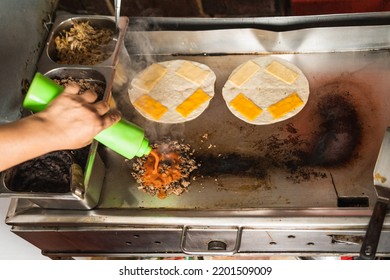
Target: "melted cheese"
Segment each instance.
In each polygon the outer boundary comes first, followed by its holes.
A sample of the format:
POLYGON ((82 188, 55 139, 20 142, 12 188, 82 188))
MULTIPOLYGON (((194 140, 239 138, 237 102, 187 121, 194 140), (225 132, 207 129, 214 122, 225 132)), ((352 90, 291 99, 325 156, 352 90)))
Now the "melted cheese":
POLYGON ((133 86, 134 86, 147 91, 151 91, 159 81, 163 78, 167 71, 167 69, 163 66, 159 64, 152 64, 151 66, 146 69, 134 83, 133 86))
POLYGON ((254 103, 244 95, 245 94, 239 93, 230 103, 230 105, 244 116, 251 121, 255 119, 261 114, 263 110, 254 103))
POLYGON ((266 69, 267 72, 277 78, 288 84, 292 84, 297 79, 299 75, 298 74, 277 61, 273 61, 266 69))
POLYGON ((243 85, 246 82, 260 70, 260 66, 252 61, 248 61, 236 72, 232 75, 229 79, 232 83, 239 87, 243 85))
POLYGON ((134 106, 135 106, 140 110, 145 113, 149 115, 156 120, 159 120, 168 110, 168 108, 148 95, 142 95, 134 102, 134 106))
POLYGON ((294 92, 294 93, 274 104, 268 107, 268 110, 272 115, 275 119, 279 118, 296 109, 304 104, 304 103, 301 98, 300 98, 296 92, 294 92))
POLYGON ((204 81, 209 74, 209 72, 205 70, 204 70, 190 62, 186 61, 181 66, 176 72, 176 74, 191 82, 195 83, 199 85, 204 81))
POLYGON ((183 117, 186 117, 192 112, 205 102, 209 100, 210 96, 205 93, 202 89, 198 89, 184 101, 176 108, 176 111, 180 113, 183 117))

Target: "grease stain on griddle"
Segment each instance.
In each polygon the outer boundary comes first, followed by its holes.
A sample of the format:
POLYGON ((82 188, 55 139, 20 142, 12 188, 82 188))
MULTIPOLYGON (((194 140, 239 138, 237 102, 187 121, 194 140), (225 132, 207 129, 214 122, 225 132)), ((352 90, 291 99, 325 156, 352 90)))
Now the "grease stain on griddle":
MULTIPOLYGON (((278 135, 272 135, 264 140, 259 140, 253 147, 254 151, 260 151, 265 154, 262 156, 255 155, 251 157, 241 155, 236 153, 232 153, 216 156, 208 154, 208 155, 203 154, 197 157, 197 162, 201 163, 197 171, 199 176, 220 177, 226 175, 231 175, 241 177, 250 177, 261 183, 253 187, 269 189, 268 181, 272 170, 277 169, 282 169, 287 170, 289 174, 287 178, 296 183, 314 178, 326 178, 326 174, 312 167, 304 166, 304 158, 307 153, 303 151, 308 144, 305 140, 301 139, 301 136, 297 134, 297 130, 292 123, 288 123, 282 130, 287 130, 294 133, 284 138, 278 135)), ((242 187, 236 191, 243 191, 242 187)))
POLYGON ((359 85, 333 81, 313 91, 314 100, 307 113, 309 117, 307 120, 312 128, 308 135, 303 135, 300 130, 305 124, 296 125, 293 121, 280 123, 269 136, 261 139, 251 146, 254 151, 253 156, 244 156, 237 153, 231 153, 219 155, 205 154, 199 155, 197 161, 201 163, 198 173, 205 176, 216 177, 226 175, 247 176, 257 179, 266 180, 273 169, 282 169, 288 172, 287 179, 294 183, 298 183, 315 179, 323 179, 328 177, 326 169, 331 168, 344 168, 357 157, 359 146, 362 140, 363 127, 359 109, 360 104, 356 96, 362 93, 358 91, 359 85))
POLYGON ((312 141, 314 144, 304 163, 310 166, 314 166, 331 167, 335 168, 344 166, 353 160, 357 155, 358 148, 362 141, 363 127, 361 118, 358 111, 358 105, 353 97, 365 93, 355 92, 351 92, 351 90, 357 90, 358 85, 352 84, 345 82, 335 82, 326 85, 318 89, 316 93, 321 96, 313 113, 316 117, 317 129, 313 134, 314 138, 312 141))
POLYGON ((224 155, 220 156, 216 156, 208 154, 205 154, 197 157, 197 161, 202 163, 201 164, 196 172, 204 176, 217 176, 226 174, 235 175, 251 175, 257 178, 264 179, 267 174, 265 171, 269 166, 266 160, 264 160, 254 157, 244 157, 236 153, 231 153, 224 155))

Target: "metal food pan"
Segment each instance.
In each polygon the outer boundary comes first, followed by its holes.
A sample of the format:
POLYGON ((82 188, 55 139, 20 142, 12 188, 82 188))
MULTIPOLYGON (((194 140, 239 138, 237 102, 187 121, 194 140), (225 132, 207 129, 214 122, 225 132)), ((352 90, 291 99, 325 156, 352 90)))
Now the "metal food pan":
MULTIPOLYGON (((108 102, 111 106, 115 106, 111 93, 113 85, 116 65, 118 61, 120 49, 123 49, 123 37, 127 27, 128 22, 128 18, 124 17, 120 17, 119 30, 116 29, 115 21, 114 17, 100 16, 87 16, 66 15, 58 17, 53 25, 48 39, 43 52, 38 62, 37 71, 52 79, 66 79, 71 78, 77 81, 82 79, 86 82, 95 83, 102 86, 103 90, 102 94, 99 98, 108 102), (115 30, 112 54, 109 58, 101 63, 94 65, 68 65, 60 64, 55 62, 55 47, 53 41, 60 31, 69 28, 72 24, 72 20, 81 21, 88 21, 92 26, 105 27, 115 30)), ((51 209, 90 209, 95 207, 99 201, 105 173, 105 166, 98 152, 98 142, 94 141, 88 148, 87 157, 81 167, 77 164, 73 164, 70 172, 71 176, 70 184, 67 190, 59 193, 53 192, 26 192, 12 191, 17 188, 10 185, 12 182, 11 178, 18 166, 1 175, 2 184, 0 196, 20 198, 29 200, 41 207, 51 209)))
MULTIPOLYGON (((125 45, 130 57, 131 64, 128 70, 130 81, 140 71, 152 63, 175 59, 185 59, 207 64, 217 75, 215 95, 207 109, 195 120, 181 124, 166 125, 149 121, 138 114, 129 101, 127 90, 113 93, 125 117, 144 128, 146 136, 153 142, 166 137, 188 143, 195 151, 196 160, 202 165, 193 174, 189 191, 178 197, 173 195, 162 200, 139 191, 137 184, 131 176, 131 162, 127 165, 115 155, 109 153, 105 156, 108 168, 101 208, 193 209, 226 210, 324 207, 329 208, 369 207, 376 196, 372 184, 372 173, 385 128, 390 125, 388 95, 390 87, 388 76, 389 51, 390 47, 388 24, 375 25, 308 28, 279 32, 246 27, 242 28, 238 19, 235 28, 201 30, 197 29, 197 20, 193 18, 191 23, 194 30, 160 30, 158 22, 164 23, 164 19, 145 19, 143 23, 148 22, 156 28, 150 30, 137 27, 126 32, 125 45), (270 55, 288 60, 298 66, 308 78, 311 92, 308 103, 300 113, 291 119, 271 125, 263 126, 250 125, 233 116, 222 97, 222 88, 232 71, 243 62, 257 57, 270 55)), ((224 20, 207 20, 211 26, 224 20)))
POLYGON ((111 69, 95 67, 96 68, 86 67, 60 67, 49 70, 43 74, 52 79, 63 79, 72 78, 76 80, 80 80, 98 85, 101 87, 103 92, 98 93, 98 99, 108 101, 111 96, 111 91, 113 79, 113 72, 111 69))
MULTIPOLYGON (((2 175, 2 184, 1 195, 9 197, 26 198, 38 205, 45 208, 68 209, 90 209, 96 206, 99 200, 105 172, 105 166, 97 151, 98 144, 95 140, 90 146, 79 150, 69 151, 65 151, 62 153, 68 153, 71 158, 72 163, 69 171, 70 177, 70 185, 60 192, 50 191, 50 187, 45 191, 33 191, 26 189, 26 191, 16 191, 19 186, 15 186, 13 178, 20 168, 20 165, 10 169, 2 175), (81 162, 75 162, 72 153, 76 154, 81 154, 81 162)), ((110 100, 113 75, 112 69, 105 68, 95 69, 85 67, 83 68, 75 67, 71 68, 63 67, 48 70, 44 75, 52 79, 66 79, 71 77, 75 81, 84 80, 85 82, 94 83, 101 86, 103 90, 101 100, 110 100)), ((41 160, 47 155, 43 155, 41 160)))
POLYGON ((118 60, 118 51, 123 41, 123 37, 127 29, 128 19, 127 17, 120 17, 119 22, 119 30, 116 29, 115 18, 110 16, 100 16, 88 15, 84 16, 76 15, 63 15, 57 17, 53 25, 48 39, 43 52, 38 63, 38 68, 46 67, 51 63, 53 68, 61 65, 68 66, 75 65, 73 64, 62 64, 56 63, 57 59, 55 43, 55 39, 63 30, 69 30, 72 26, 74 21, 81 22, 89 22, 92 27, 107 28, 113 31, 112 43, 109 44, 108 51, 111 55, 105 60, 99 63, 92 65, 83 65, 85 66, 108 67, 115 67, 118 60))
MULTIPOLYGON (((18 165, 3 172, 1 175, 0 196, 16 198, 27 199, 41 207, 51 209, 90 209, 95 207, 99 201, 103 179, 105 172, 105 167, 100 157, 96 152, 98 143, 94 142, 84 149, 83 153, 86 151, 85 166, 80 166, 81 163, 74 160, 73 153, 78 153, 78 150, 72 151, 63 151, 60 153, 68 153, 71 161, 72 162, 68 171, 70 176, 69 186, 63 186, 60 192, 57 190, 54 182, 51 186, 44 187, 47 189, 40 191, 36 191, 28 186, 21 187, 15 177, 21 169, 23 164, 18 165)), ((45 157, 56 157, 56 151, 37 158, 45 162, 45 157)), ((28 170, 28 164, 25 171, 28 170)))

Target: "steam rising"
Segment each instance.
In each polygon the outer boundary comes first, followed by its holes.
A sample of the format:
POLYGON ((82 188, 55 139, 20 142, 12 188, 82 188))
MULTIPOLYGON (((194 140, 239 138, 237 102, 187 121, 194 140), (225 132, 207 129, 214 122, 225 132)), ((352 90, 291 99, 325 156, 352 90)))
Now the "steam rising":
MULTIPOLYGON (((157 62, 156 57, 152 55, 153 51, 153 47, 145 33, 136 31, 127 31, 125 38, 124 44, 119 52, 119 58, 115 73, 113 84, 113 96, 118 109, 121 111, 124 118, 138 125, 144 129, 146 138, 152 143, 164 138, 170 138, 174 140, 183 140, 185 128, 185 123, 175 124, 167 124, 159 123, 147 120, 137 112, 131 103, 128 96, 128 91, 131 86, 132 79, 142 70, 153 63, 157 62), (132 35, 137 32, 137 36, 132 35)), ((137 26, 135 30, 146 30, 146 26, 137 26)))

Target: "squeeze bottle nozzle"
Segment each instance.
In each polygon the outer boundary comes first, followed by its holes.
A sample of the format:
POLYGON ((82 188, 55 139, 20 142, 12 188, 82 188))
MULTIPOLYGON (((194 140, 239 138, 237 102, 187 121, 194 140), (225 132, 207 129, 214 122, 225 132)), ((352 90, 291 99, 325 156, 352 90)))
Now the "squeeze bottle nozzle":
MULTIPOLYGON (((104 130, 95 136, 95 139, 104 145, 123 156, 131 160, 134 156, 141 157, 150 153, 152 149, 147 138, 145 138, 143 129, 136 125, 128 121, 121 119, 119 122, 104 130)), ((65 89, 61 86, 54 82, 54 81, 38 72, 35 75, 23 102, 23 107, 32 111, 37 112, 41 111, 65 89)))

